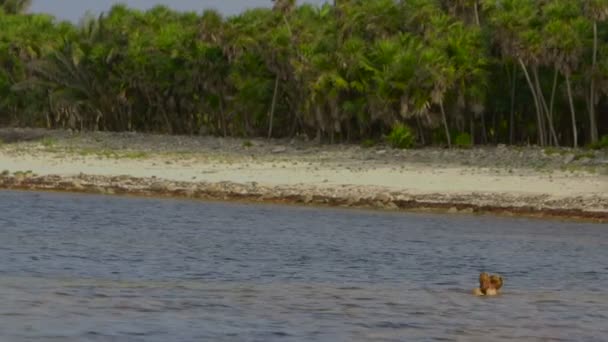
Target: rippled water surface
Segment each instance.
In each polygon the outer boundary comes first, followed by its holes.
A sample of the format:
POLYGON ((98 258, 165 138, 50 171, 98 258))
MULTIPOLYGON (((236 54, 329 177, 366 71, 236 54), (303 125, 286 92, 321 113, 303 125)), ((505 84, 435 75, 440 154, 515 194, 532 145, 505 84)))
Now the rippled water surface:
POLYGON ((467 217, 231 204, 40 193, 0 192, 0 341, 429 341, 570 340, 602 341, 608 334, 608 226, 488 217, 467 217), (503 273, 506 285, 503 296, 480 299, 469 294, 480 270, 503 273))

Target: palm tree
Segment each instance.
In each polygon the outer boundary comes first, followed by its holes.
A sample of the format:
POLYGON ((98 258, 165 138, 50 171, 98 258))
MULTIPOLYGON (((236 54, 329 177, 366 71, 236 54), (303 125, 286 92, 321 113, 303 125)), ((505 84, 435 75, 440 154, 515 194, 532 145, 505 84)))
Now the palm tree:
POLYGON ((271 0, 273 3, 273 9, 274 11, 282 13, 283 15, 287 15, 291 13, 295 9, 296 5, 296 1, 294 0, 271 0))
MULTIPOLYGON (((570 0, 557 0, 545 5, 543 9, 543 16, 546 17, 543 32, 549 63, 552 64, 556 71, 553 88, 555 91, 558 71, 564 76, 566 84, 566 89, 571 117, 573 140, 573 146, 578 148, 578 136, 574 101, 572 93, 571 78, 572 74, 576 71, 581 60, 584 50, 584 44, 583 35, 588 27, 587 22, 581 12, 581 8, 570 0)), ((553 110, 553 101, 551 101, 551 107, 553 110)))
POLYGON ((29 124, 39 125, 45 121, 49 123, 48 117, 49 113, 46 109, 46 93, 41 89, 35 89, 25 92, 17 91, 20 83, 28 79, 31 75, 31 71, 27 66, 53 52, 63 44, 63 37, 70 37, 74 32, 74 28, 69 24, 57 25, 51 16, 43 15, 0 15, 0 41, 0 89, 0 113, 8 115, 19 115, 19 121, 29 124))
POLYGON ((540 83, 538 69, 546 59, 541 30, 542 22, 538 19, 540 10, 536 2, 525 0, 506 0, 499 3, 492 0, 484 0, 484 6, 490 13, 489 19, 496 28, 497 32, 495 38, 500 45, 503 54, 517 61, 523 72, 533 98, 534 106, 536 110, 537 118, 538 143, 542 146, 546 145, 549 141, 545 126, 546 119, 549 124, 549 130, 555 144, 559 143, 540 83))
POLYGON ((284 70, 288 63, 286 63, 288 59, 285 55, 287 48, 286 46, 281 46, 293 38, 293 33, 288 18, 294 10, 296 6, 296 0, 271 0, 274 4, 273 11, 280 14, 283 21, 289 37, 285 37, 285 33, 279 28, 272 31, 270 38, 273 51, 273 58, 275 61, 272 69, 275 69, 275 77, 272 100, 269 117, 268 134, 268 140, 272 137, 275 112, 276 108, 280 77, 286 79, 288 71, 284 70), (283 59, 282 61, 278 59, 283 59))
POLYGON ((451 15, 456 17, 460 17, 467 22, 474 21, 476 26, 480 26, 481 22, 479 12, 479 0, 443 0, 445 7, 447 7, 451 15), (472 21, 470 16, 471 12, 473 15, 472 21))
POLYGON ((586 15, 593 21, 593 43, 590 88, 589 99, 588 101, 590 125, 590 138, 592 143, 598 142, 598 137, 597 120, 595 112, 596 100, 596 92, 597 64, 598 42, 598 22, 605 22, 608 18, 608 0, 585 0, 584 2, 586 15))
POLYGON ((69 128, 80 128, 97 129, 104 109, 100 107, 101 102, 107 92, 84 65, 81 53, 72 43, 66 42, 64 47, 44 60, 34 61, 30 65, 34 77, 15 86, 15 90, 26 89, 37 86, 42 87, 47 90, 50 111, 55 113, 55 121, 69 124, 69 128))
POLYGON ((429 48, 423 56, 425 65, 431 77, 433 86, 431 93, 431 102, 439 106, 443 125, 445 132, 448 148, 452 148, 451 140, 451 136, 444 104, 447 93, 453 86, 456 80, 455 69, 445 54, 441 51, 435 48, 429 48))
POLYGON ((12 14, 20 14, 24 13, 28 11, 31 5, 32 0, 0 0, 0 9, 4 10, 5 13, 12 14))
POLYGON ((291 19, 296 37, 294 43, 295 50, 290 59, 290 66, 293 71, 292 87, 294 108, 297 113, 292 120, 292 134, 297 124, 303 131, 315 132, 319 142, 324 133, 331 124, 326 111, 322 109, 327 105, 326 101, 329 91, 324 92, 323 88, 329 84, 321 80, 328 77, 328 73, 337 76, 337 63, 335 54, 337 42, 337 34, 335 17, 333 13, 334 8, 327 3, 321 7, 314 8, 310 5, 301 6, 291 19))

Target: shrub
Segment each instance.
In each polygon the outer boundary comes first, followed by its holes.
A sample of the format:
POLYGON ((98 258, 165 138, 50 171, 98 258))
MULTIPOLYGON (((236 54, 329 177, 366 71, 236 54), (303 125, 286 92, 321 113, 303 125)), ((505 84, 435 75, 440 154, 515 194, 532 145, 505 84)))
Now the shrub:
POLYGON ((596 142, 589 145, 590 148, 593 149, 599 150, 600 149, 608 149, 608 135, 604 135, 600 140, 596 142))
POLYGON ((415 137, 411 129, 406 125, 399 123, 394 125, 390 133, 387 138, 390 145, 395 148, 399 148, 404 149, 413 147, 414 143, 415 137))
POLYGON ((372 139, 366 139, 361 142, 361 146, 365 148, 370 148, 376 145, 376 141, 372 139))
POLYGON ((46 138, 42 139, 41 144, 45 147, 49 148, 50 147, 54 147, 52 146, 56 145, 57 141, 55 138, 51 137, 44 137, 46 138))
POLYGON ((439 129, 433 129, 431 133, 431 145, 445 145, 447 144, 447 140, 445 134, 445 132, 443 128, 439 129))
POLYGON ((461 148, 470 148, 472 145, 472 140, 471 135, 465 132, 463 133, 458 134, 454 140, 454 145, 461 148))
POLYGON ((586 152, 577 153, 574 157, 574 159, 572 160, 576 161, 584 159, 591 159, 595 158, 595 153, 590 151, 586 151, 586 152))

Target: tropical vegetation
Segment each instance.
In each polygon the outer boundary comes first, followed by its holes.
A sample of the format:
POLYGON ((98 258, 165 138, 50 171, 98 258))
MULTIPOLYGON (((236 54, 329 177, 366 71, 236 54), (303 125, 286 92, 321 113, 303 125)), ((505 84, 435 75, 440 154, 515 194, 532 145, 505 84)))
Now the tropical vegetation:
POLYGON ((0 0, 0 125, 118 131, 130 131, 248 137, 291 137, 302 134, 326 143, 391 140, 396 145, 411 146, 410 140, 419 145, 466 146, 473 144, 534 144, 544 146, 579 146, 597 144, 608 131, 608 0, 337 0, 323 6, 299 5, 293 0, 273 0, 272 7, 248 10, 228 18, 211 9, 200 13, 174 11, 161 5, 145 12, 118 5, 99 17, 86 16, 77 25, 40 14, 26 14, 29 0, 0 0))

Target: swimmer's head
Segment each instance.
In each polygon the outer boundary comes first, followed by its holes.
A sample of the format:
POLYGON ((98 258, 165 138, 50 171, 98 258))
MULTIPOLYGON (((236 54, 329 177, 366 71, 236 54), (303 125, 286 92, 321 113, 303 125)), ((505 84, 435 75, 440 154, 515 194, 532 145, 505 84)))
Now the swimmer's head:
POLYGON ((480 289, 483 290, 490 288, 491 284, 491 278, 489 274, 485 272, 482 272, 479 277, 480 289))
POLYGON ((492 286, 493 287, 497 290, 499 290, 503 285, 503 278, 499 275, 494 275, 490 276, 490 282, 492 286))

